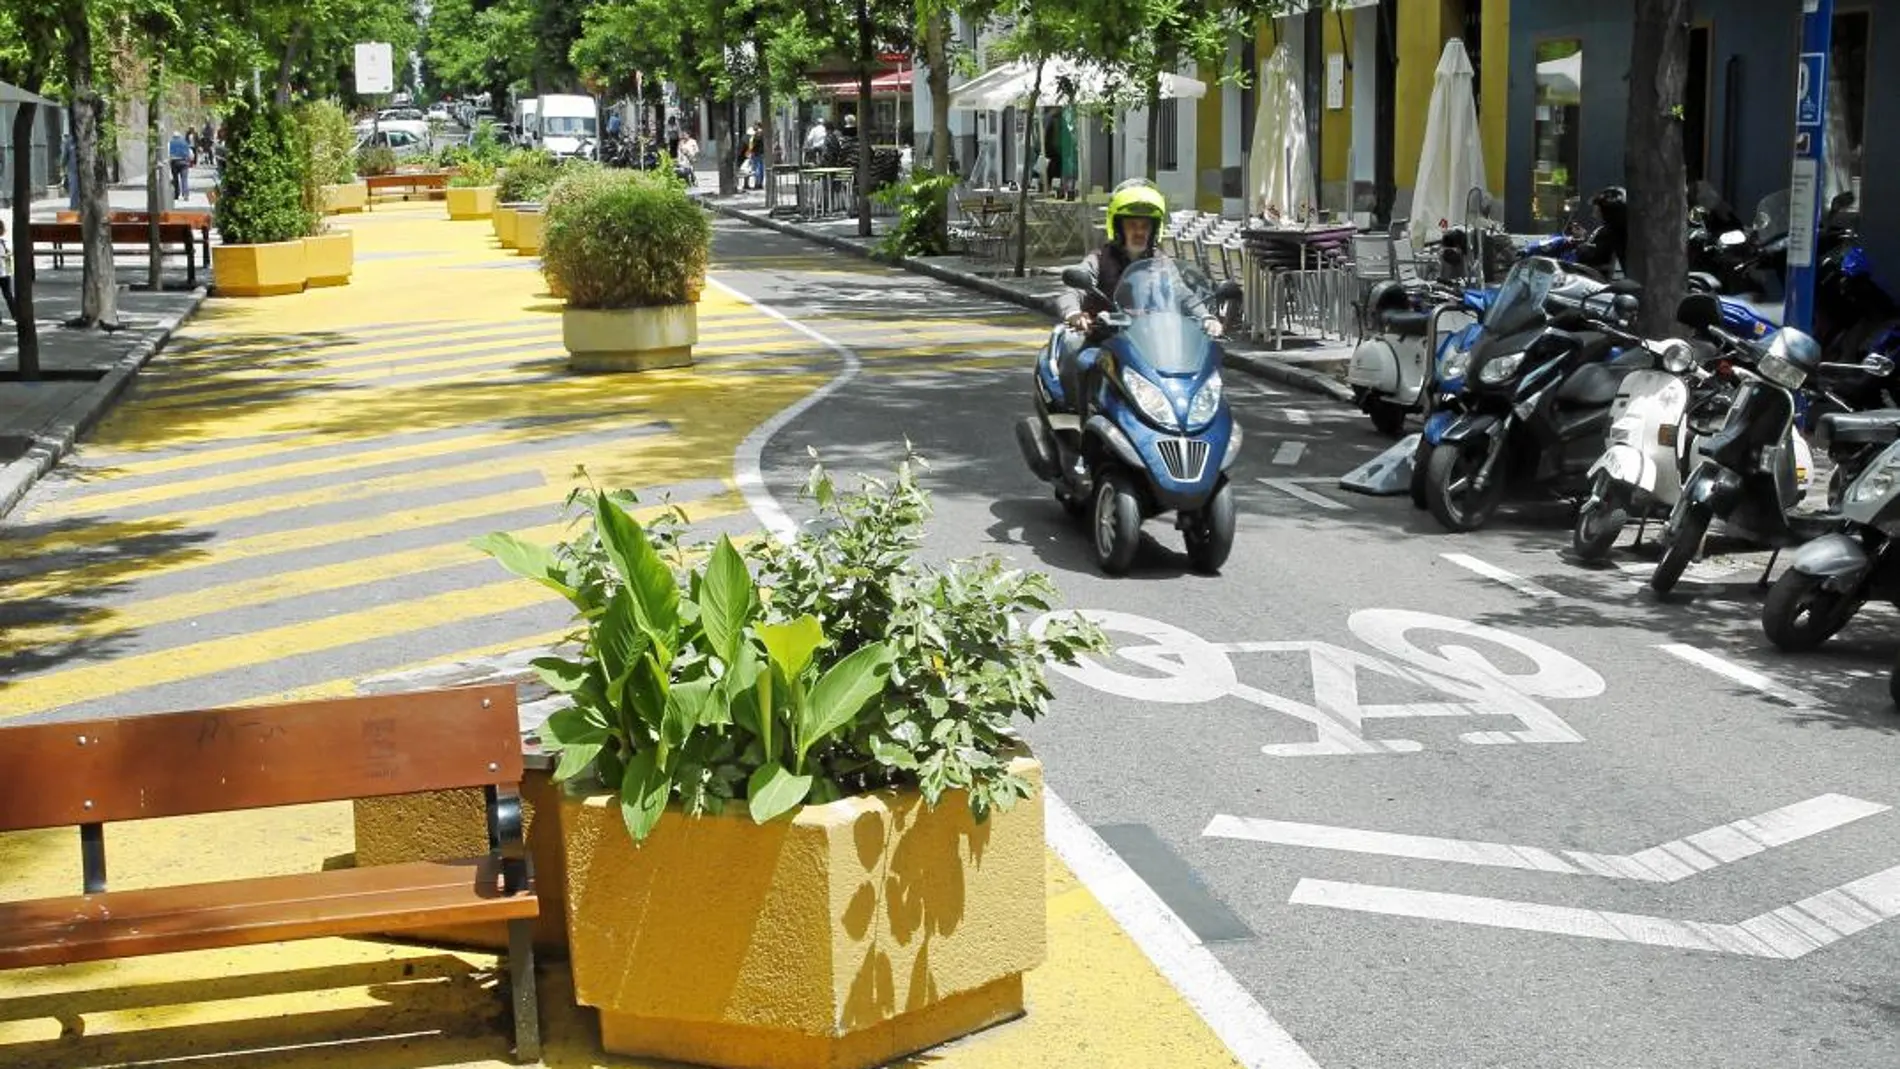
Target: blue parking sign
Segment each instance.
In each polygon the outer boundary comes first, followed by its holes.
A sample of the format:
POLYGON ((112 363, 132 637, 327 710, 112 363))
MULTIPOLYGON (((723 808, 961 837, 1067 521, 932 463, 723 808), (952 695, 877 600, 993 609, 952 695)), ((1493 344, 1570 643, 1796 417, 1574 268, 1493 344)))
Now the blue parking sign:
POLYGON ((1824 103, 1827 90, 1826 63, 1827 57, 1825 53, 1801 53, 1797 75, 1797 126, 1820 126, 1825 112, 1824 103))

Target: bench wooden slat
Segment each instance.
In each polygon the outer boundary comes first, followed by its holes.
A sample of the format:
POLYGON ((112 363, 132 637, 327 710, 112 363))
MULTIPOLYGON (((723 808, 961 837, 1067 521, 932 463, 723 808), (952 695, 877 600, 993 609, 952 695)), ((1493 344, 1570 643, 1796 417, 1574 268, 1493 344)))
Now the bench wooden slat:
POLYGON ((356 935, 453 924, 533 919, 538 913, 538 900, 532 892, 503 896, 498 889, 499 866, 491 857, 458 861, 409 863, 244 880, 0 904, 0 969, 16 968, 343 935, 356 935))
POLYGON ((508 684, 343 699, 171 713, 76 722, 0 726, 0 832, 343 800, 479 786, 515 786, 523 775, 515 690, 508 684))
MULTIPOLYGON (((30 229, 34 241, 78 243, 83 241, 83 229, 80 223, 33 223, 30 229)), ((146 244, 149 239, 148 224, 139 222, 112 222, 108 226, 113 244, 146 244)), ((174 222, 160 222, 159 229, 161 243, 191 243, 198 228, 188 223, 174 222)))

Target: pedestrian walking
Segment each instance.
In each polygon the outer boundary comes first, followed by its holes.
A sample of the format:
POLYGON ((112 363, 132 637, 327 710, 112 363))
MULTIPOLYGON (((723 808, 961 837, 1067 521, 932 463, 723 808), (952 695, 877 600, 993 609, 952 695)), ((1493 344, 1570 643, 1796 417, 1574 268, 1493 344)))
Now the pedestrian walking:
POLYGON ((4 298, 4 302, 9 316, 17 322, 18 316, 12 282, 13 254, 7 235, 7 230, 4 219, 0 219, 0 298, 4 298))
POLYGON ((174 198, 181 202, 189 198, 189 170, 191 166, 191 151, 186 138, 181 134, 174 132, 170 140, 169 152, 174 198))
POLYGON ((748 172, 749 187, 763 190, 765 186, 765 166, 762 127, 760 123, 753 123, 748 136, 749 167, 748 172))

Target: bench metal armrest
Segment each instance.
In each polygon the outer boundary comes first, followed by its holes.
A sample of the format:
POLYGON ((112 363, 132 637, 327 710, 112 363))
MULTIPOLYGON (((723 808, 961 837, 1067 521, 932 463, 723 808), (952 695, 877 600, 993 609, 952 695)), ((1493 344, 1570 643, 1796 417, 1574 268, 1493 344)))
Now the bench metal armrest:
POLYGON ((517 788, 491 785, 484 788, 486 805, 490 853, 498 861, 502 876, 502 893, 511 895, 531 890, 533 882, 532 860, 525 843, 523 806, 517 788))

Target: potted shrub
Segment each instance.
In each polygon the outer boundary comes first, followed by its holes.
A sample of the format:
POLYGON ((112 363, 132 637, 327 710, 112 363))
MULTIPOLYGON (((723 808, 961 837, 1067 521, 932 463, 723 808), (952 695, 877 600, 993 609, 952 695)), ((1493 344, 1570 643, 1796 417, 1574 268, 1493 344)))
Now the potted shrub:
POLYGON ((531 150, 519 150, 509 155, 500 171, 494 215, 496 233, 503 247, 517 248, 517 215, 520 209, 537 204, 546 194, 557 177, 555 164, 551 156, 544 152, 531 150))
POLYGON ((301 292, 307 279, 304 237, 313 229, 305 198, 302 157, 284 111, 247 94, 225 123, 226 161, 220 175, 222 195, 215 204, 215 222, 223 242, 213 248, 213 268, 216 291, 224 296, 264 296, 301 292))
MULTIPOLYGON (((616 172, 597 166, 576 167, 570 164, 548 191, 543 202, 544 213, 552 213, 561 210, 561 206, 588 194, 591 190, 617 181, 616 172)), ((560 280, 544 270, 544 277, 548 284, 549 295, 564 300, 568 297, 565 287, 560 280)))
POLYGON ((1092 626, 1057 624, 1038 636, 1010 623, 1018 613, 1045 611, 1056 594, 1048 578, 1009 570, 993 557, 932 567, 914 561, 928 504, 905 464, 895 482, 841 496, 821 469, 809 484, 828 523, 787 545, 756 549, 749 561, 724 537, 708 552, 685 553, 629 518, 624 495, 579 494, 590 520, 571 541, 544 549, 499 534, 477 541, 511 570, 563 593, 581 614, 578 659, 540 658, 540 675, 574 703, 549 719, 545 731, 558 746, 568 946, 577 1000, 599 1011, 603 1046, 619 1054, 720 1066, 789 1069, 873 1066, 1023 1013, 1021 975, 1044 959, 1046 911, 1040 770, 1009 729, 1014 716, 1037 716, 1048 704, 1043 660, 1070 661, 1105 644, 1092 626))
POLYGON ((334 100, 309 101, 298 108, 296 127, 305 157, 306 181, 314 193, 308 205, 314 210, 327 214, 364 211, 368 202, 368 187, 357 179, 354 151, 355 132, 347 113, 334 100))
POLYGON ((582 371, 639 371, 690 365, 697 336, 696 306, 704 280, 712 232, 706 215, 672 175, 618 170, 577 190, 548 213, 546 239, 542 252, 543 270, 552 285, 564 293, 563 338, 573 368, 582 371))
POLYGON ((496 171, 492 164, 478 159, 468 159, 459 164, 456 172, 450 179, 447 194, 447 209, 450 220, 486 219, 493 215, 496 199, 496 171))

